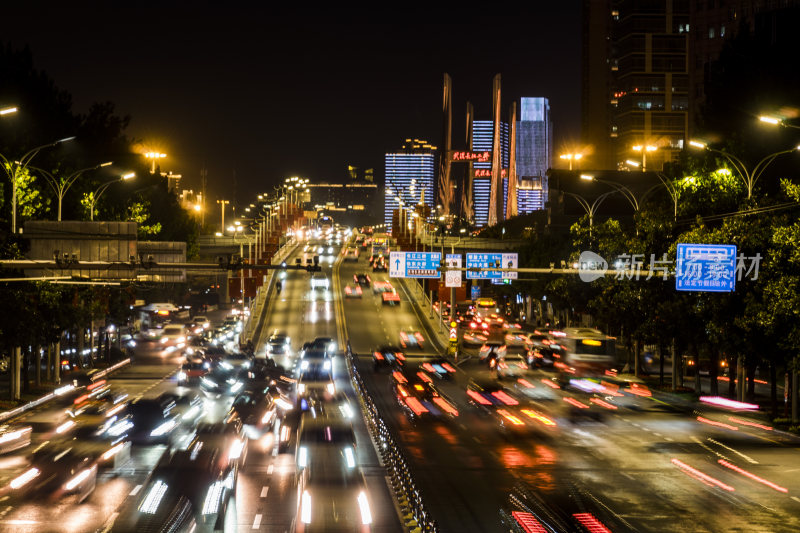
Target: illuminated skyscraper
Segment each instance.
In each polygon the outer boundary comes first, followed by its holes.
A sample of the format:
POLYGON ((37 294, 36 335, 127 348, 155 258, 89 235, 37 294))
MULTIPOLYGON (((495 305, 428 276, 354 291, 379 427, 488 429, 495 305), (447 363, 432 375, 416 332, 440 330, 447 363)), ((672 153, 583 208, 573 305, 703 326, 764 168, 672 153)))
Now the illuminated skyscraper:
POLYGON ((385 154, 385 180, 384 221, 388 231, 391 231, 393 211, 401 207, 405 209, 411 209, 421 201, 431 208, 430 212, 435 213, 436 198, 435 179, 436 166, 435 161, 435 154, 436 148, 425 141, 416 139, 406 139, 402 149, 397 152, 385 154))
MULTIPOLYGON (((473 186, 471 191, 475 218, 474 225, 481 226, 487 225, 491 185, 491 162, 472 163, 474 173, 473 186)), ((492 152, 493 122, 489 120, 474 120, 473 125, 473 134, 471 150, 482 152, 492 152)), ((508 168, 509 159, 508 152, 508 124, 502 121, 500 135, 501 151, 501 167, 504 169, 508 168)), ((507 197, 504 193, 503 198, 507 197)))
POLYGON ((520 119, 517 125, 516 169, 519 181, 518 186, 518 213, 523 214, 543 209, 547 200, 547 171, 552 167, 552 126, 548 99, 541 97, 521 98, 520 119))

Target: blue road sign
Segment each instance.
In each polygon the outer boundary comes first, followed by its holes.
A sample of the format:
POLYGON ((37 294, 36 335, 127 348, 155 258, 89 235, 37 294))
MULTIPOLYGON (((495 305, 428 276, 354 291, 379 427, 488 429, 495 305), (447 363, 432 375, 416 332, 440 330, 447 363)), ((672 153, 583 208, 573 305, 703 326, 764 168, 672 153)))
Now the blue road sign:
POLYGON ((679 244, 677 245, 676 290, 683 291, 722 292, 731 292, 735 290, 735 272, 737 247, 733 245, 679 244))
POLYGON ((441 252, 390 252, 389 263, 389 273, 390 277, 401 278, 425 278, 438 279, 442 276, 439 269, 441 262, 441 252))
MULTIPOLYGON (((466 268, 476 268, 480 269, 495 268, 518 268, 518 253, 466 253, 466 268)), ((478 272, 468 270, 466 273, 466 279, 517 279, 517 272, 506 272, 482 270, 478 272)))
POLYGON ((480 298, 481 292, 481 287, 476 285, 472 285, 474 286, 471 286, 471 291, 470 293, 472 302, 473 301, 475 301, 480 298))

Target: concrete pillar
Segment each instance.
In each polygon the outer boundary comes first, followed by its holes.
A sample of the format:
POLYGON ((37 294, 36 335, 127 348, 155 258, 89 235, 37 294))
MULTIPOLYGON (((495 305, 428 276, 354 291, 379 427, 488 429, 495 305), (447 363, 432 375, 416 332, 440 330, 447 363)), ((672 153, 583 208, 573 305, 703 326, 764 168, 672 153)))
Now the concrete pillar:
POLYGON ((53 383, 57 385, 61 382, 60 378, 61 356, 61 345, 60 340, 54 345, 54 356, 53 379, 53 383))

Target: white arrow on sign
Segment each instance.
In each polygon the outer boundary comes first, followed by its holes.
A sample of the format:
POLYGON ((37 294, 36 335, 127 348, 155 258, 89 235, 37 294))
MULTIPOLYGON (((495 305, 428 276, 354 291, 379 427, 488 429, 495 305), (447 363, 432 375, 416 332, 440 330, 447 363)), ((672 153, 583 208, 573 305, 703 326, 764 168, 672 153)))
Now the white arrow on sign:
POLYGON ((389 276, 395 278, 406 278, 406 260, 404 252, 390 252, 389 265, 389 276))

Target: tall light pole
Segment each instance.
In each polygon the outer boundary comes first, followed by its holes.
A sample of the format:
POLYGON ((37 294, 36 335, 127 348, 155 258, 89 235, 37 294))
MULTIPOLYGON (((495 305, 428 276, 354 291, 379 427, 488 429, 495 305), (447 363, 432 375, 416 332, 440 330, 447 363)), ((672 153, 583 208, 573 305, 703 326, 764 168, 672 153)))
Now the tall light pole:
POLYGON ((225 205, 229 204, 231 202, 227 200, 218 200, 216 201, 221 207, 221 227, 220 231, 224 233, 225 229, 224 218, 225 220, 225 205))
POLYGON ((65 178, 58 179, 48 172, 42 169, 30 167, 40 173, 47 181, 58 198, 58 203, 57 220, 62 222, 62 207, 63 199, 67 191, 82 174, 89 171, 112 165, 114 162, 106 162, 95 166, 86 168, 79 170, 65 178))
POLYGON ((131 172, 123 175, 119 178, 110 181, 100 185, 96 190, 91 196, 89 201, 90 205, 90 221, 93 221, 94 210, 96 205, 99 198, 108 188, 111 185, 118 182, 127 180, 135 178, 135 173, 131 172))
POLYGON ((725 151, 711 148, 705 142, 694 140, 690 140, 689 144, 692 148, 705 150, 722 155, 732 164, 741 178, 744 182, 748 192, 747 198, 751 199, 753 188, 763 172, 774 160, 777 156, 798 151, 800 151, 800 145, 790 149, 784 150, 770 154, 761 159, 753 168, 749 170, 743 161, 735 156, 725 151))
POLYGON ((657 147, 653 145, 636 145, 632 147, 632 151, 640 152, 642 155, 642 172, 646 172, 646 157, 648 152, 653 152, 657 150, 657 147))
POLYGON ((16 217, 17 195, 17 183, 23 172, 31 161, 42 149, 56 146, 56 145, 73 140, 76 137, 72 136, 58 140, 54 142, 37 147, 29 151, 17 160, 9 160, 0 154, 0 160, 2 160, 4 170, 12 183, 12 223, 11 227, 12 233, 16 233, 16 217))
POLYGON ((598 208, 607 197, 614 194, 619 191, 610 191, 599 196, 590 204, 585 198, 577 194, 563 191, 563 193, 576 199, 578 202, 584 209, 589 218, 590 228, 589 234, 591 239, 593 226, 593 220, 598 208))
POLYGON ((157 152, 148 152, 144 154, 146 158, 151 159, 151 168, 150 173, 155 175, 155 171, 156 161, 159 159, 167 157, 167 155, 163 153, 157 152))
POLYGON ((588 174, 583 174, 579 177, 585 181, 591 181, 601 183, 610 186, 623 195, 637 212, 639 211, 639 204, 633 192, 627 187, 617 182, 600 179, 588 174))
POLYGON ((559 159, 566 160, 569 162, 569 170, 573 170, 573 160, 576 164, 582 159, 583 153, 567 153, 559 155, 559 159))

